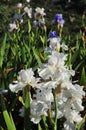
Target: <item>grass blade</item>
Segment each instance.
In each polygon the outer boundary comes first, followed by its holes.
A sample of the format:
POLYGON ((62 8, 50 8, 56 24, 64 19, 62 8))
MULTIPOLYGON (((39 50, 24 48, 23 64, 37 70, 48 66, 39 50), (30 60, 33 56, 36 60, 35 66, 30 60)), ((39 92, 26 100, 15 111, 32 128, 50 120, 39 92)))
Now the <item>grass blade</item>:
POLYGON ((2 44, 2 46, 0 52, 0 67, 2 67, 4 58, 5 50, 5 48, 7 35, 6 33, 2 44))
POLYGON ((34 46, 32 49, 35 57, 37 61, 39 66, 41 65, 41 61, 40 57, 38 53, 38 52, 37 48, 36 50, 34 46))
POLYGON ((5 105, 5 103, 2 95, 1 94, 1 99, 2 109, 3 115, 6 125, 8 129, 9 130, 16 130, 12 117, 11 113, 10 115, 9 115, 5 105))
POLYGON ((78 124, 80 125, 78 125, 76 130, 82 130, 80 129, 84 126, 85 120, 84 119, 78 124))
POLYGON ((85 70, 85 68, 83 66, 81 76, 80 85, 85 85, 86 81, 85 70))

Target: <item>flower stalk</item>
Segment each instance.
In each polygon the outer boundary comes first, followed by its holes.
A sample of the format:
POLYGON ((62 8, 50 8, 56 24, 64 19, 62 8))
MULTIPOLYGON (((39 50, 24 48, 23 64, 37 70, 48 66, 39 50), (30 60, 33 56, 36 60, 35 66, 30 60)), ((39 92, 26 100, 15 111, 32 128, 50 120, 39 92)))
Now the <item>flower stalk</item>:
POLYGON ((55 108, 55 117, 54 122, 54 126, 53 130, 57 130, 57 121, 58 109, 57 107, 59 106, 57 106, 56 95, 54 88, 53 91, 54 100, 55 108))

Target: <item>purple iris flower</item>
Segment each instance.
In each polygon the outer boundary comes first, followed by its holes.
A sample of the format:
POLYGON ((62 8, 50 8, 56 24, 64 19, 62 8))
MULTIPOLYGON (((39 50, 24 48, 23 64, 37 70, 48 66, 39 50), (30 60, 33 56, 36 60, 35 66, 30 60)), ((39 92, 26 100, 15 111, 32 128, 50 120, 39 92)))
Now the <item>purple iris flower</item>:
POLYGON ((49 37, 52 38, 58 37, 58 36, 56 31, 52 31, 49 33, 49 37))
POLYGON ((58 22, 60 24, 64 24, 65 21, 64 20, 62 14, 56 14, 54 18, 54 22, 58 22))

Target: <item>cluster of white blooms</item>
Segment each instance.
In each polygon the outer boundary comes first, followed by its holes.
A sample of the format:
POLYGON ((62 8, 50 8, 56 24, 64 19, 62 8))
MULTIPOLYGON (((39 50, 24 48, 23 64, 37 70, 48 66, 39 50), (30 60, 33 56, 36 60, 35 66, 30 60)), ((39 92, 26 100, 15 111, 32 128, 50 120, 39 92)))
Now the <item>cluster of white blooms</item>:
POLYGON ((29 17, 29 19, 33 18, 33 27, 37 27, 37 26, 41 27, 45 25, 45 18, 43 17, 47 14, 44 12, 44 8, 36 7, 35 12, 32 11, 32 8, 30 4, 30 0, 26 0, 26 3, 25 4, 19 3, 16 5, 16 10, 17 10, 15 14, 14 15, 13 19, 13 23, 9 24, 9 30, 7 31, 12 32, 13 32, 13 31, 18 29, 19 25, 25 23, 24 19, 25 21, 25 17, 23 16, 27 15, 28 16, 27 20, 29 17))
MULTIPOLYGON (((57 118, 59 119, 63 117, 65 118, 64 126, 63 130, 74 130, 76 129, 76 125, 78 125, 82 119, 80 112, 81 111, 84 109, 82 105, 82 98, 85 94, 85 92, 83 90, 83 86, 79 86, 78 84, 73 84, 71 78, 71 77, 75 75, 75 71, 71 70, 70 71, 66 65, 67 55, 62 53, 63 52, 58 52, 54 49, 56 48, 52 48, 51 53, 49 53, 47 63, 41 64, 43 65, 39 68, 38 69, 38 77, 35 77, 32 68, 26 69, 27 70, 22 70, 19 72, 19 76, 18 80, 13 83, 15 84, 10 84, 9 87, 12 92, 18 92, 18 91, 23 89, 28 85, 32 86, 32 88, 35 88, 35 94, 31 95, 30 108, 30 118, 32 122, 36 124, 40 122, 42 114, 43 115, 48 116, 48 110, 51 109, 53 114, 54 115, 55 115, 54 110, 55 110, 54 106, 51 105, 54 104, 54 96, 52 92, 52 90, 55 90, 56 100, 56 101, 58 105, 58 114, 57 118)), ((24 108, 23 108, 19 111, 21 112, 20 115, 24 115, 21 113, 24 112, 24 108)), ((50 47, 51 45, 51 40, 50 42, 50 47)), ((59 41, 58 42, 59 44, 59 41)))
POLYGON ((26 0, 26 4, 24 6, 22 3, 18 3, 16 6, 16 10, 18 10, 16 12, 18 13, 15 13, 13 19, 13 23, 9 24, 9 31, 12 32, 15 30, 17 30, 19 26, 20 23, 21 25, 24 21, 24 16, 26 13, 28 17, 31 18, 32 18, 32 8, 31 8, 29 3, 30 1, 31 0, 26 0), (17 27, 14 27, 14 23, 15 25, 17 27), (10 27, 10 25, 11 25, 11 26, 10 27))

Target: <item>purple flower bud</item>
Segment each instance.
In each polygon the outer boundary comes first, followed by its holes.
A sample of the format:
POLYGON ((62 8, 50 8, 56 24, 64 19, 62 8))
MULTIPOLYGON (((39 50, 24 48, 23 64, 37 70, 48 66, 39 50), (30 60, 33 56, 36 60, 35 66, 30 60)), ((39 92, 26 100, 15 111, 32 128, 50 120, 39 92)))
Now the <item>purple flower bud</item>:
POLYGON ((58 36, 56 31, 52 31, 49 33, 49 37, 52 38, 58 37, 58 36))
POLYGON ((58 22, 60 24, 64 24, 65 21, 64 20, 62 14, 56 14, 54 18, 55 22, 58 22))
POLYGON ((56 14, 54 18, 56 21, 59 20, 63 19, 62 14, 56 14))

